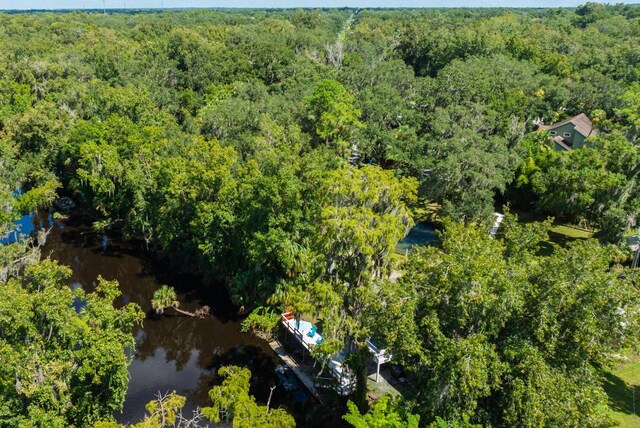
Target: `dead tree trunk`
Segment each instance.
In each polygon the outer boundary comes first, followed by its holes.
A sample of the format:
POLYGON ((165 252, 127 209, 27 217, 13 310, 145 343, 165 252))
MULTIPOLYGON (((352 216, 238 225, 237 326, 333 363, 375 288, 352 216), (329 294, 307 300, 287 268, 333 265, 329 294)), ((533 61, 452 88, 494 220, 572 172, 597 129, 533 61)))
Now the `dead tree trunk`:
POLYGON ((171 306, 172 310, 173 308, 177 313, 191 317, 204 318, 210 313, 210 307, 206 305, 199 308, 194 312, 191 312, 180 309, 174 306, 171 306))

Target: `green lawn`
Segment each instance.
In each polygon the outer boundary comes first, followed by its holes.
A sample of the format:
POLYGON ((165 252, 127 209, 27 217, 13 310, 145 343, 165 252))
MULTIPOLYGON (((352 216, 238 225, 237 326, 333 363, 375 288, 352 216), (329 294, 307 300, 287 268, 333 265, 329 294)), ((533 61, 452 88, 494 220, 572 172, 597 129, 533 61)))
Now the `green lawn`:
POLYGON ((548 256, 552 254, 554 250, 552 243, 558 244, 562 246, 565 246, 571 242, 576 240, 589 238, 593 236, 593 232, 589 231, 565 224, 554 224, 549 231, 549 236, 550 242, 545 242, 541 243, 541 248, 539 254, 540 255, 548 256))
POLYGON ((569 225, 561 224, 555 224, 551 227, 550 231, 559 235, 565 236, 571 239, 583 239, 592 237, 593 232, 578 228, 569 225))
POLYGON ((606 374, 604 388, 609 397, 609 406, 611 410, 612 417, 619 423, 621 427, 632 428, 640 427, 640 358, 636 358, 629 362, 622 364, 610 373, 606 374), (634 387, 635 389, 635 413, 634 410, 634 387))
MULTIPOLYGON (((566 223, 556 219, 556 220, 552 225, 549 232, 551 241, 563 245, 578 239, 585 239, 593 237, 595 230, 590 230, 582 228, 572 224, 566 223)), ((513 209, 512 213, 518 215, 518 221, 522 223, 539 222, 543 221, 547 218, 545 215, 534 211, 527 211, 517 210, 513 209)))

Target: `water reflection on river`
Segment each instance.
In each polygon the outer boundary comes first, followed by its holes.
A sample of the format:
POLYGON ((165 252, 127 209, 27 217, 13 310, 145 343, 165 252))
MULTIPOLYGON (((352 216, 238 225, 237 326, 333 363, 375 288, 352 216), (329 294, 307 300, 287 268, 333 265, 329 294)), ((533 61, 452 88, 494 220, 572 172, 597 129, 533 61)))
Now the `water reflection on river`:
MULTIPOLYGON (((266 342, 248 334, 239 334, 239 322, 222 287, 209 287, 209 294, 197 294, 190 290, 201 288, 200 279, 168 272, 140 249, 109 236, 105 237, 94 234, 90 228, 74 219, 65 222, 64 228, 54 225, 42 254, 71 267, 74 273, 68 284, 90 291, 94 289, 98 276, 118 280, 123 294, 117 303, 136 302, 147 314, 143 327, 135 330, 136 346, 134 359, 129 370, 131 376, 123 413, 115 416, 120 423, 135 422, 144 416, 144 406, 158 392, 176 391, 187 398, 186 410, 190 413, 196 406, 210 405, 207 392, 216 382, 215 373, 220 365, 235 364, 248 367, 253 374, 251 391, 260 402, 265 402, 269 392, 269 386, 275 384, 274 365, 279 362, 266 342), (153 313, 150 303, 154 291, 164 283, 176 288, 182 307, 191 311, 201 305, 207 304, 211 307, 213 316, 202 319, 179 316, 158 317, 153 313)), ((299 422, 307 404, 294 403, 279 386, 275 392, 272 404, 285 406, 297 414, 299 422)))

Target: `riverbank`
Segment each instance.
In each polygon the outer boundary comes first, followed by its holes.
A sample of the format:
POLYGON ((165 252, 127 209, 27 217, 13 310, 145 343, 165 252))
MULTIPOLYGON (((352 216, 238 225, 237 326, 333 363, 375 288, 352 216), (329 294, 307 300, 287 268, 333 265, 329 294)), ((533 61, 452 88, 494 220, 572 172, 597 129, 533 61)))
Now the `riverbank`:
MULTIPOLYGON (((137 422, 144 416, 146 403, 158 392, 174 391, 188 398, 184 410, 188 414, 197 407, 209 406, 208 390, 219 381, 216 374, 219 366, 233 364, 249 368, 252 373, 251 393, 260 403, 266 403, 270 386, 279 384, 274 370, 279 360, 266 341, 250 334, 240 332, 240 320, 223 285, 206 283, 200 278, 170 269, 139 243, 125 241, 116 233, 97 234, 88 220, 72 214, 67 220, 55 220, 42 254, 72 268, 73 274, 69 281, 71 287, 93 291, 99 274, 109 280, 118 280, 122 293, 117 304, 122 305, 128 302, 137 302, 147 315, 142 326, 134 331, 136 347, 129 370, 130 380, 123 411, 115 415, 119 423, 137 422), (211 315, 203 319, 179 316, 156 316, 149 303, 154 293, 163 283, 176 288, 181 309, 192 310, 206 304, 212 308, 211 315)), ((319 424, 315 424, 307 415, 324 413, 312 402, 297 402, 281 387, 276 387, 271 405, 285 408, 295 416, 299 427, 325 426, 326 419, 318 418, 319 424)))

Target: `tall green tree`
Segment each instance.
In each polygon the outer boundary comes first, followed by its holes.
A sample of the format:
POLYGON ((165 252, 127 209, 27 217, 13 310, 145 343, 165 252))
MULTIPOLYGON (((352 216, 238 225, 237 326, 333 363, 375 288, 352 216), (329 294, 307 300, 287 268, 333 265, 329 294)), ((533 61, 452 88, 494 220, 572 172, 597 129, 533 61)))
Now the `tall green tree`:
POLYGON ((395 406, 389 396, 383 396, 372 405, 370 411, 364 414, 360 413, 357 408, 352 402, 348 402, 348 406, 349 412, 342 417, 347 423, 356 428, 418 428, 419 420, 419 416, 410 414, 404 416, 402 406, 395 406))
POLYGON ((12 278, 0 286, 4 296, 0 305, 0 359, 5 362, 0 369, 0 418, 7 427, 27 426, 50 427, 87 426, 98 420, 112 418, 115 411, 122 408, 129 378, 127 369, 131 358, 126 351, 135 347, 131 329, 143 319, 143 314, 136 304, 128 304, 118 310, 113 307, 114 301, 120 293, 117 282, 99 279, 95 293, 85 293, 81 290, 72 291, 65 282, 71 275, 70 269, 48 260, 28 267, 22 277, 12 278))
MULTIPOLYGON (((252 374, 248 369, 235 366, 223 366, 217 371, 222 380, 222 385, 214 386, 208 393, 213 402, 213 407, 205 407, 194 412, 192 416, 185 416, 182 412, 186 399, 174 391, 172 393, 160 394, 146 405, 147 414, 143 420, 135 424, 127 425, 131 428, 163 428, 167 427, 184 428, 205 426, 207 420, 217 424, 230 422, 232 427, 241 428, 268 428, 277 427, 292 428, 296 427, 295 420, 285 410, 270 408, 268 402, 266 406, 257 405, 254 397, 249 394, 249 382, 252 374)), ((124 426, 113 422, 98 421, 93 428, 124 428, 124 426)))
POLYGON ((300 311, 319 316, 323 323, 323 334, 326 340, 321 350, 326 356, 343 348, 353 355, 353 364, 357 378, 359 392, 364 394, 364 363, 362 352, 366 349, 365 340, 371 335, 371 326, 364 315, 376 298, 377 284, 390 275, 393 265, 391 256, 397 242, 406 234, 412 223, 408 206, 416 200, 416 181, 412 179, 398 179, 390 172, 374 166, 367 166, 360 168, 346 168, 335 171, 328 175, 319 189, 323 202, 318 220, 319 226, 313 245, 315 255, 309 263, 308 273, 291 282, 293 288, 280 299, 287 304, 293 304, 300 311))
POLYGON ((537 204, 539 209, 575 220, 585 220, 595 227, 600 228, 604 239, 617 240, 625 230, 633 226, 640 212, 640 206, 637 199, 640 156, 637 148, 620 133, 591 138, 590 148, 563 153, 542 153, 537 163, 540 167, 532 176, 531 181, 534 193, 539 197, 537 204))
POLYGON ((362 125, 359 119, 361 112, 354 105, 355 99, 344 86, 335 80, 326 79, 318 83, 311 94, 305 99, 309 120, 318 138, 326 144, 336 148, 339 154, 346 157, 351 148, 353 134, 362 125))
POLYGON ((195 138, 184 146, 182 153, 173 155, 162 160, 159 171, 162 189, 163 203, 159 208, 154 221, 157 239, 161 247, 180 259, 198 267, 205 267, 204 263, 210 262, 214 271, 218 260, 227 254, 232 243, 231 234, 235 219, 234 208, 237 196, 237 188, 233 169, 237 160, 236 153, 232 147, 222 147, 218 141, 206 141, 201 138, 195 138))
POLYGON ((621 96, 622 106, 616 110, 616 114, 619 115, 627 126, 629 136, 632 141, 636 140, 640 134, 640 85, 638 82, 634 82, 621 96))
POLYGON ((490 238, 483 227, 449 223, 442 236, 442 248, 416 249, 398 283, 383 286, 380 293, 387 303, 379 306, 378 319, 394 319, 395 331, 385 322, 379 328, 394 351, 394 356, 405 364, 415 385, 420 385, 417 397, 427 421, 439 416, 445 419, 494 426, 607 426, 611 424, 606 412, 606 397, 601 386, 603 371, 611 362, 614 355, 626 347, 637 347, 640 295, 621 266, 611 266, 613 251, 593 241, 577 243, 566 249, 557 248, 549 257, 535 255, 545 234, 512 224, 504 241, 490 238), (527 251, 513 253, 517 242, 526 244, 527 251))
POLYGON ((516 164, 514 154, 510 153, 508 140, 489 131, 495 125, 493 113, 478 104, 468 108, 462 107, 436 108, 431 122, 432 134, 423 145, 422 152, 424 157, 421 164, 424 169, 420 170, 420 175, 425 184, 426 196, 442 205, 442 213, 453 218, 469 220, 486 219, 494 210, 494 196, 505 191, 507 185, 512 179, 516 164))
POLYGON ((251 143, 253 155, 239 170, 238 183, 237 221, 234 226, 235 244, 233 248, 236 274, 231 282, 232 297, 240 305, 252 306, 257 301, 264 302, 272 295, 278 282, 294 277, 299 271, 303 255, 308 249, 308 241, 314 230, 311 217, 315 201, 314 192, 308 176, 315 167, 304 152, 305 147, 302 132, 297 126, 287 127, 281 126, 267 116, 260 119, 260 132, 251 143))
POLYGON ((249 381, 252 373, 247 369, 234 366, 224 366, 219 369, 218 374, 223 378, 222 385, 213 387, 209 392, 209 396, 213 402, 213 406, 202 408, 204 416, 217 423, 226 420, 231 421, 234 428, 261 428, 276 427, 291 428, 295 427, 295 420, 285 410, 271 408, 257 404, 253 396, 249 395, 249 381))

